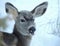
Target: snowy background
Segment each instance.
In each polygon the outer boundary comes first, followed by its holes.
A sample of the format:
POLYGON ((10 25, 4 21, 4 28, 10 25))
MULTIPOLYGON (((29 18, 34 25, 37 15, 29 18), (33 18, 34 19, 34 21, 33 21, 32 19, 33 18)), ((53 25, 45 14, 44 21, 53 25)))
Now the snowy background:
MULTIPOLYGON (((60 10, 57 9, 60 8, 58 5, 59 5, 59 0, 9 0, 11 1, 7 0, 3 0, 1 1, 0 2, 0 16, 1 18, 6 16, 5 9, 5 3, 7 2, 11 2, 19 11, 24 10, 32 11, 30 10, 34 9, 34 7, 38 5, 39 4, 40 4, 45 1, 48 1, 48 6, 47 10, 44 15, 35 19, 36 26, 36 30, 35 34, 32 39, 31 45, 29 46, 60 46, 60 30, 59 29, 60 25, 59 27, 60 21, 59 23, 60 19, 59 20, 60 17, 58 11, 60 12, 60 10)), ((11 25, 9 23, 9 27, 7 27, 7 30, 11 30, 10 29, 11 25)), ((9 32, 10 31, 8 31, 8 32, 9 32)))

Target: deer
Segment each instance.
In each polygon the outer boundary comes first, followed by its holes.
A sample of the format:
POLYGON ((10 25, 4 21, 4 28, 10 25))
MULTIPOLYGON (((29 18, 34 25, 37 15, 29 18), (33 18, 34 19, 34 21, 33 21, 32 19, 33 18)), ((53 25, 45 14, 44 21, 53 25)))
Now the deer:
POLYGON ((36 31, 35 22, 34 22, 36 17, 39 17, 43 15, 47 9, 48 4, 47 0, 46 2, 44 2, 35 7, 32 11, 25 11, 27 10, 18 11, 18 9, 12 4, 8 2, 6 2, 5 7, 6 13, 10 15, 12 15, 13 19, 14 17, 15 23, 13 33, 11 34, 3 32, 3 41, 2 42, 3 46, 30 46, 31 40, 33 36, 35 31, 36 31))

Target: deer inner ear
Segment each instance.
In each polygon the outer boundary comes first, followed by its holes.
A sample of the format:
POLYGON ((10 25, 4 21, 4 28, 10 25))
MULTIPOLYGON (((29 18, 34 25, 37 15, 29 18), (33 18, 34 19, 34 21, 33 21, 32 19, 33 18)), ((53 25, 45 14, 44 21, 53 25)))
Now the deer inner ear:
POLYGON ((6 11, 8 14, 9 11, 6 7, 6 11))

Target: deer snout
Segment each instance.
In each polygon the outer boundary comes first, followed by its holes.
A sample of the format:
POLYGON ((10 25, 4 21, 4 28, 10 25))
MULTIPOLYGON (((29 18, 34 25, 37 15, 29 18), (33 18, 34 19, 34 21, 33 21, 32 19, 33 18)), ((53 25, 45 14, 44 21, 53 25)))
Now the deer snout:
POLYGON ((35 27, 30 27, 29 29, 29 33, 34 34, 35 30, 36 30, 35 27))

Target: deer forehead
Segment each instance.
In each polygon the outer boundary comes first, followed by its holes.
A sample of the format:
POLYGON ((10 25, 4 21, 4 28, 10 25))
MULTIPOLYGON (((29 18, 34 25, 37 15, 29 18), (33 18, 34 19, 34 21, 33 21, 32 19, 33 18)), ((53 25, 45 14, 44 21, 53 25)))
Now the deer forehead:
POLYGON ((32 19, 33 18, 33 14, 31 12, 27 11, 22 11, 18 13, 20 14, 19 15, 20 17, 24 17, 26 19, 32 19))

